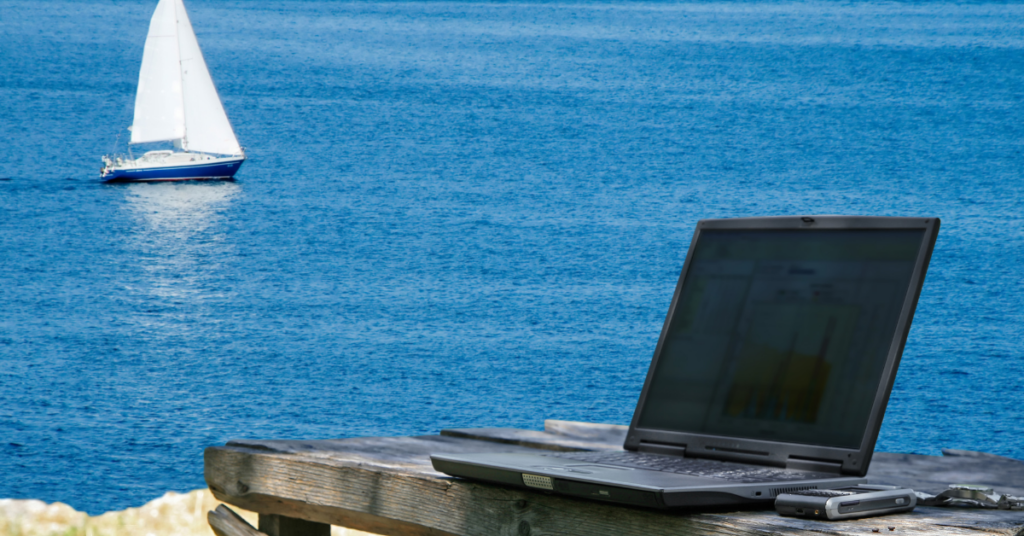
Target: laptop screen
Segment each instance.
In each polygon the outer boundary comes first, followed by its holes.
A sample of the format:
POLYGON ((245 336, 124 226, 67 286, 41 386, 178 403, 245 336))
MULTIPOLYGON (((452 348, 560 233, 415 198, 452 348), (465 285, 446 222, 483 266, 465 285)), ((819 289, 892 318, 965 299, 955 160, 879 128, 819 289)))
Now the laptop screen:
POLYGON ((700 233, 653 372, 637 425, 644 428, 856 449, 861 445, 924 236, 924 230, 705 230, 700 233))

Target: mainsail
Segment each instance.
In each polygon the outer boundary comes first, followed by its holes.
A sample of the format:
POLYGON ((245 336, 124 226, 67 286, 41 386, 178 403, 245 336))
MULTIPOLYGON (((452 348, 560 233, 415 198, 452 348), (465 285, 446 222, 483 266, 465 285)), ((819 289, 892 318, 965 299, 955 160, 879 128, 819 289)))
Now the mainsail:
POLYGON ((152 18, 145 45, 137 92, 131 138, 131 143, 179 140, 182 148, 192 151, 226 154, 238 154, 242 153, 211 78, 183 4, 181 0, 160 0, 152 18))

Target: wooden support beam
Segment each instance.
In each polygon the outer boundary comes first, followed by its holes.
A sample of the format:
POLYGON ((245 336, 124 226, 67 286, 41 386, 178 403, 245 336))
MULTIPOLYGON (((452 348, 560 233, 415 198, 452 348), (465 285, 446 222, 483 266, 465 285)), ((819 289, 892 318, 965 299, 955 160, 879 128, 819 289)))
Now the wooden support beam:
POLYGON ((269 536, 330 536, 331 531, 329 524, 315 522, 302 519, 273 514, 259 514, 259 531, 269 536))
POLYGON ((212 530, 216 536, 266 536, 268 535, 255 529, 244 519, 228 507, 222 504, 213 511, 208 512, 208 521, 212 530))

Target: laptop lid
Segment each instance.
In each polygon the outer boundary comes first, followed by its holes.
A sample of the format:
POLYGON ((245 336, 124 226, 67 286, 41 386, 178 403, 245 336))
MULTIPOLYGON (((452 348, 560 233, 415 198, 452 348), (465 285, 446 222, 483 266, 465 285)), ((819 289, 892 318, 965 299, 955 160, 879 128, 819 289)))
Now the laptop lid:
POLYGON ((703 220, 698 223, 624 445, 626 449, 722 459, 863 476, 869 464, 939 228, 939 218, 806 216, 703 220))

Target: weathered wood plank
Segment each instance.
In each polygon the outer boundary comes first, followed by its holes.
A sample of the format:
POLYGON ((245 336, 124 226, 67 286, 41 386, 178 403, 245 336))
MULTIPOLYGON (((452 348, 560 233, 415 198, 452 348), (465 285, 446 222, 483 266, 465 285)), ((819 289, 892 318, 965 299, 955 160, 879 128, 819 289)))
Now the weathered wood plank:
MULTIPOLYGON (((279 514, 390 535, 590 534, 594 535, 651 534, 794 534, 809 531, 836 534, 865 534, 875 527, 887 533, 889 525, 902 534, 976 534, 980 531, 993 534, 1018 535, 1024 526, 1024 512, 921 508, 910 514, 854 521, 826 523, 777 516, 773 511, 724 511, 715 513, 657 512, 500 487, 445 477, 430 469, 428 455, 432 452, 463 452, 524 449, 520 446, 451 437, 428 436, 413 438, 372 438, 305 442, 259 441, 232 442, 229 446, 209 448, 206 452, 206 479, 218 499, 257 512, 279 514)), ((924 457, 929 464, 920 465, 921 460, 909 459, 919 467, 952 469, 960 458, 924 457)))
MULTIPOLYGON (((424 436, 409 438, 365 438, 307 441, 269 440, 236 440, 229 442, 227 446, 236 446, 268 452, 298 454, 320 458, 329 457, 342 453, 346 459, 359 460, 371 465, 398 468, 408 471, 420 471, 436 475, 429 463, 429 454, 435 452, 453 453, 506 451, 513 452, 536 452, 530 448, 515 444, 517 434, 521 432, 522 444, 541 441, 556 443, 560 439, 556 434, 527 430, 484 428, 466 432, 478 441, 469 441, 451 436, 424 436), (491 434, 497 434, 498 440, 492 439, 491 434), (542 433, 551 436, 541 438, 542 433)), ((970 451, 945 450, 946 456, 933 456, 887 453, 874 453, 868 476, 872 482, 901 485, 934 494, 941 492, 949 484, 967 483, 988 485, 1002 493, 1024 496, 1024 462, 1009 458, 970 451)), ((578 435, 572 444, 593 449, 622 448, 604 441, 584 443, 578 435)))
POLYGON ((936 494, 944 490, 951 484, 983 484, 993 487, 997 492, 1018 496, 1024 496, 1024 462, 999 456, 933 456, 887 453, 874 453, 867 476, 871 482, 904 486, 919 491, 936 494))
MULTIPOLYGON (((207 480, 218 499, 261 512, 269 508, 290 507, 308 519, 335 512, 324 512, 322 506, 344 504, 350 509, 363 512, 385 519, 406 522, 400 529, 390 524, 372 531, 388 535, 445 533, 491 535, 550 534, 617 534, 643 532, 649 534, 707 533, 714 533, 715 526, 706 520, 664 515, 660 513, 592 503, 537 493, 414 474, 384 473, 365 466, 350 466, 318 460, 314 463, 289 455, 264 454, 224 448, 207 449, 207 480)), ((351 526, 344 519, 332 524, 351 526)), ((726 531, 722 534, 744 534, 749 532, 726 531)), ((373 530, 368 527, 355 526, 361 530, 373 530)))
POLYGON ((412 472, 422 472, 435 476, 441 475, 432 469, 429 458, 430 454, 435 452, 456 453, 487 452, 499 451, 506 452, 526 452, 535 453, 537 449, 488 441, 441 436, 418 436, 414 437, 389 437, 322 440, 231 440, 226 446, 261 452, 283 454, 293 454, 318 459, 339 459, 379 467, 412 472))
POLYGON ((589 423, 548 419, 544 421, 544 432, 568 438, 601 443, 622 447, 628 431, 628 426, 596 423, 589 423))
MULTIPOLYGON (((223 501, 260 514, 274 514, 347 527, 383 535, 444 536, 445 532, 410 522, 400 517, 386 515, 387 509, 380 509, 380 503, 390 504, 387 485, 392 474, 411 475, 420 474, 415 464, 406 471, 383 460, 381 464, 367 464, 365 456, 357 454, 346 460, 342 454, 337 457, 309 458, 292 454, 269 454, 259 451, 228 447, 207 449, 205 466, 206 480, 215 497, 223 501)), ((407 509, 416 507, 413 503, 402 503, 407 509)))
POLYGON ((616 444, 605 443, 589 440, 574 439, 546 432, 505 428, 476 428, 472 429, 445 429, 440 432, 440 436, 483 440, 512 445, 524 446, 538 449, 564 452, 599 449, 622 449, 622 443, 616 444))
POLYGON ((478 439, 548 450, 564 451, 604 449, 621 449, 629 427, 618 425, 588 423, 554 420, 545 420, 545 431, 538 431, 507 428, 489 428, 445 429, 439 433, 443 436, 478 439))
POLYGON ((268 535, 255 529, 244 519, 225 505, 221 504, 215 510, 208 512, 208 523, 216 536, 266 536, 268 535))

